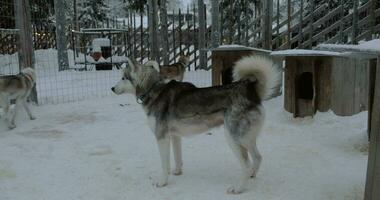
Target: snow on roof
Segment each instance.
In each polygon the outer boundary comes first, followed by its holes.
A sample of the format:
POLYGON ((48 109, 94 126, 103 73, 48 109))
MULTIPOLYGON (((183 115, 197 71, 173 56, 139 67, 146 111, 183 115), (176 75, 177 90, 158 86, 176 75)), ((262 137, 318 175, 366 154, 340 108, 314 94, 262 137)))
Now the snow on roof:
POLYGON ((340 52, 352 52, 352 54, 356 54, 354 53, 361 54, 365 54, 380 55, 380 39, 376 39, 370 41, 361 43, 358 45, 352 45, 332 44, 324 44, 318 45, 317 49, 324 50, 328 50, 340 52))
POLYGON ((110 40, 107 38, 95 38, 92 42, 92 44, 93 48, 102 47, 107 47, 111 46, 110 40))
POLYGON ((212 49, 212 51, 217 51, 234 50, 251 50, 264 52, 269 53, 271 53, 271 51, 263 49, 254 48, 252 47, 248 47, 240 45, 235 44, 232 44, 228 45, 222 45, 216 48, 212 49))
POLYGON ((340 53, 329 51, 310 50, 298 49, 292 49, 290 50, 274 51, 270 54, 273 56, 340 56, 340 53))

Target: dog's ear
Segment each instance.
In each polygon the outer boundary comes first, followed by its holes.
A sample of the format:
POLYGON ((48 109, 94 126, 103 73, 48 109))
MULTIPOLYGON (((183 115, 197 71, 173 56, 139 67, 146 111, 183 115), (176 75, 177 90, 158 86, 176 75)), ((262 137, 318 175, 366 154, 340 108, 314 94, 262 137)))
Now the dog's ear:
POLYGON ((183 51, 181 51, 180 54, 180 56, 185 56, 185 55, 183 51))
POLYGON ((154 60, 151 60, 147 61, 144 65, 144 66, 149 67, 151 67, 158 71, 160 70, 158 62, 157 62, 154 60))
POLYGON ((134 59, 132 59, 128 58, 127 61, 128 59, 128 64, 132 70, 133 71, 137 71, 139 67, 139 63, 134 59))

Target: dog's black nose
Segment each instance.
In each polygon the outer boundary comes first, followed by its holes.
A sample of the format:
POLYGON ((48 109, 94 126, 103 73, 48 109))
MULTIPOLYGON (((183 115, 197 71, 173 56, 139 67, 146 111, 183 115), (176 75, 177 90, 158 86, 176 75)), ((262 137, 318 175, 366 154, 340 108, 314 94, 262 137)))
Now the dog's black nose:
POLYGON ((115 92, 115 88, 113 87, 110 89, 114 92, 115 92))

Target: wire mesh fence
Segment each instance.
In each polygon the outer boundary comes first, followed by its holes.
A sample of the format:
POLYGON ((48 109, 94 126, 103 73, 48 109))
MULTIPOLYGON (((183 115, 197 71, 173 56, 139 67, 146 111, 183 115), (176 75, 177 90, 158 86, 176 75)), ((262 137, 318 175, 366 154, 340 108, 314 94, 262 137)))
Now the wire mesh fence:
MULTIPOLYGON (((147 16, 140 14, 138 19, 136 14, 131 14, 120 20, 111 18, 92 29, 100 34, 89 37, 74 33, 84 33, 83 29, 79 30, 73 30, 71 21, 67 21, 65 34, 67 39, 67 49, 64 49, 68 59, 68 67, 63 70, 60 65, 60 59, 58 55, 57 42, 57 20, 48 16, 55 16, 54 1, 48 0, 32 0, 26 5, 31 17, 31 27, 33 43, 35 68, 37 76, 36 87, 38 104, 55 104, 80 101, 91 98, 96 98, 113 95, 110 89, 120 78, 122 68, 126 67, 126 57, 134 57, 143 63, 148 60, 150 50, 148 39, 149 35, 146 24, 147 16), (105 55, 104 48, 100 46, 102 55, 99 61, 95 57, 96 49, 95 40, 111 39, 111 46, 105 55), (122 30, 123 34, 109 37, 105 36, 102 31, 106 29, 122 30)), ((0 13, 0 75, 8 75, 20 73, 20 68, 18 48, 19 40, 19 31, 16 26, 16 20, 17 14, 14 10, 17 2, 22 2, 15 0, 0 0, 0 11, 8 11, 0 13)), ((196 32, 195 23, 191 18, 187 17, 188 24, 182 23, 185 19, 182 14, 171 13, 174 26, 170 27, 173 34, 170 44, 174 50, 170 52, 171 63, 176 62, 180 52, 186 49, 193 51, 192 60, 197 59, 197 50, 195 46, 187 45, 180 40, 186 27, 193 27, 194 33, 196 32)), ((192 82, 199 86, 211 86, 211 72, 203 70, 194 71, 197 61, 192 61, 192 71, 185 72, 185 81, 192 82)))

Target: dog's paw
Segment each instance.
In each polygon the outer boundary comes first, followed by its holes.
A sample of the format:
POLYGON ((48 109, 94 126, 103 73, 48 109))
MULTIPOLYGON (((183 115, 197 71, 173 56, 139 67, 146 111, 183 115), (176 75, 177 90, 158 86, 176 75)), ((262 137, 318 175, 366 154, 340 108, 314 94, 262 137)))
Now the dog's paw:
POLYGON ((176 169, 172 171, 172 174, 176 176, 182 175, 183 171, 182 173, 182 169, 176 169))
POLYGON ((11 124, 7 127, 11 130, 13 129, 17 127, 16 126, 15 124, 11 124))
POLYGON ((242 190, 244 189, 240 188, 234 186, 232 186, 227 189, 227 194, 232 194, 237 195, 235 194, 240 194, 244 191, 242 190))
POLYGON ((154 183, 154 186, 158 188, 161 188, 166 186, 167 184, 167 182, 165 181, 158 181, 154 183))
POLYGON ((31 116, 30 119, 31 120, 35 120, 37 118, 35 116, 31 116))
POLYGON ((257 170, 253 168, 250 173, 250 178, 255 178, 257 173, 257 170))

